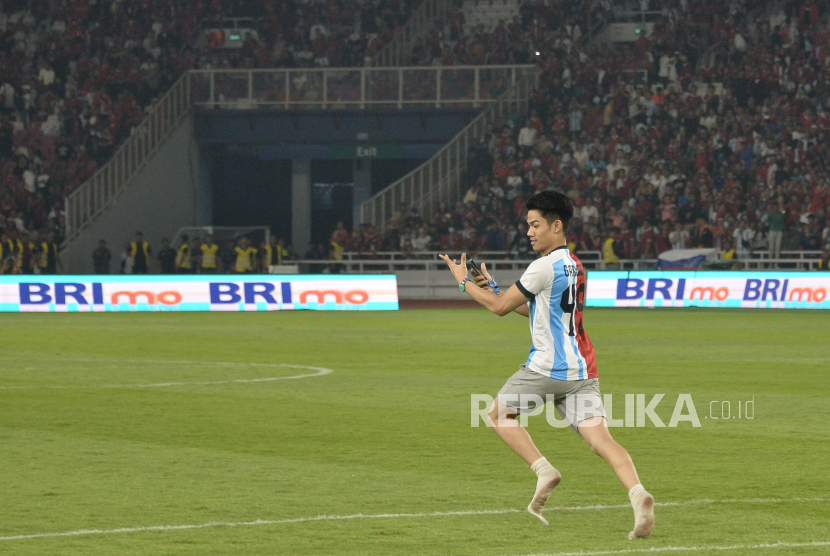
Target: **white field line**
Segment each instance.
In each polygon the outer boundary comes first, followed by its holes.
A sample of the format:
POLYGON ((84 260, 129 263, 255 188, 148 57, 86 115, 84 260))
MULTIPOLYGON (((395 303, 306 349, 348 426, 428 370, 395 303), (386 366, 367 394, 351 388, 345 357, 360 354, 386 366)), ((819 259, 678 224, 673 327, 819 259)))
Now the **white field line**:
POLYGON ((333 370, 325 368, 298 365, 284 364, 243 363, 225 362, 167 361, 155 360, 98 360, 94 359, 84 360, 76 359, 72 361, 79 361, 121 363, 137 363, 158 364, 162 363, 177 364, 190 364, 208 366, 250 366, 274 368, 278 367, 304 369, 316 371, 312 373, 289 376, 248 379, 240 379, 220 381, 175 382, 140 384, 120 384, 106 385, 48 386, 0 386, 0 390, 63 389, 88 388, 143 388, 198 385, 211 385, 241 383, 266 382, 280 380, 298 379, 325 375, 333 373, 333 370))
POLYGON ((734 545, 686 546, 677 546, 636 548, 616 550, 594 551, 562 552, 550 553, 528 554, 522 556, 605 556, 631 554, 652 554, 668 552, 726 551, 737 550, 757 550, 783 548, 820 547, 830 546, 830 541, 819 541, 815 542, 788 543, 784 542, 734 545))
MULTIPOLYGON (((478 510, 471 510, 419 513, 356 514, 346 515, 323 515, 273 520, 261 520, 234 522, 209 522, 200 524, 166 525, 135 527, 126 527, 111 529, 89 529, 61 532, 25 534, 0 537, 0 541, 7 541, 46 538, 98 535, 189 530, 224 527, 237 527, 290 524, 327 521, 437 517, 491 515, 522 513, 526 510, 512 509, 478 510)), ((735 499, 713 500, 707 499, 677 502, 669 502, 657 503, 656 506, 669 507, 722 504, 748 504, 814 502, 824 503, 830 502, 830 498, 788 498, 784 499, 772 498, 767 499, 756 498, 754 499, 735 499)), ((630 509, 629 503, 620 505, 598 505, 574 507, 551 507, 544 510, 552 512, 571 511, 590 511, 630 509)), ((586 556, 593 553, 572 553, 586 556)), ((565 556, 563 553, 555 556, 565 556)))

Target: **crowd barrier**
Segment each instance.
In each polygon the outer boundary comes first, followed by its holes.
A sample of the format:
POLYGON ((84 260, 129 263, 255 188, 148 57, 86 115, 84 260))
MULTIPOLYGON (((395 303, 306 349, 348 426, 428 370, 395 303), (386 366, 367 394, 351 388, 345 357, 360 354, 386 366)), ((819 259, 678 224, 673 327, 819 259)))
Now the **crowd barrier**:
POLYGON ((240 311, 315 310, 398 310, 397 282, 395 275, 186 275, 136 276, 124 275, 102 276, 54 276, 16 275, 0 277, 0 312, 101 312, 124 311, 240 311))
POLYGON ((820 309, 830 309, 830 299, 826 296, 830 287, 830 273, 805 272, 701 271, 592 271, 587 273, 587 290, 584 303, 590 307, 715 307, 748 308, 820 309))

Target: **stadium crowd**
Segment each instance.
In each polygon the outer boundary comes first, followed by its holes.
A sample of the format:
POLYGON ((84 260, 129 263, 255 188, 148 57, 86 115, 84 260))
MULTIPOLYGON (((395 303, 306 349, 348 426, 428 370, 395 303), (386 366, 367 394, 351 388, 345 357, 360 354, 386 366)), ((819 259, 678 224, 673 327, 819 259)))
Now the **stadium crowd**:
MULTIPOLYGON (((542 82, 528 114, 514 114, 488 129, 488 136, 470 150, 466 193, 453 207, 441 206, 434 215, 418 215, 413 208, 400 207, 384 245, 398 244, 405 251, 458 249, 512 252, 518 258, 528 253, 521 221, 525 199, 546 187, 564 190, 574 201, 577 209, 568 240, 575 251, 599 251, 608 263, 623 259, 654 259, 662 250, 711 246, 739 259, 765 249, 776 259, 782 250, 819 250, 830 243, 830 139, 830 112, 824 111, 830 101, 830 30, 826 5, 808 1, 783 3, 781 11, 757 10, 756 3, 727 4, 689 1, 663 3, 664 15, 656 22, 653 34, 612 51, 583 49, 567 26, 537 31, 546 41, 529 42, 528 35, 546 19, 540 18, 508 30, 505 40, 483 32, 484 52, 497 53, 515 43, 541 44, 542 82)), ((442 58, 444 64, 458 58, 442 58)))
MULTIPOLYGON (((819 249, 830 241, 828 171, 830 114, 825 112, 830 92, 830 31, 827 4, 813 0, 761 1, 650 0, 636 5, 660 12, 651 35, 613 49, 586 46, 583 37, 620 4, 606 0, 522 0, 517 18, 487 29, 479 25, 466 33, 460 8, 412 51, 412 65, 539 63, 542 84, 528 114, 514 114, 488 129, 488 136, 471 149, 466 194, 457 203, 426 216, 401 206, 386 237, 364 227, 340 243, 313 252, 457 249, 509 250, 517 257, 528 253, 520 220, 523 200, 537 190, 556 187, 570 194, 578 209, 569 240, 576 251, 601 251, 606 258, 652 258, 669 247, 712 246, 742 257, 759 250, 819 249)), ((90 0, 5 0, 0 5, 0 219, 5 255, 36 262, 46 243, 61 243, 64 233, 63 198, 104 164, 153 102, 185 69, 201 67, 312 67, 364 65, 404 24, 417 0, 270 0, 256 3, 228 0, 105 2, 90 0), (226 16, 253 16, 253 30, 235 50, 210 41, 202 49, 191 46, 202 27, 226 16)))
POLYGON ((107 2, 92 0, 6 0, 0 3, 0 229, 10 238, 4 253, 13 254, 24 268, 30 257, 25 242, 31 240, 35 250, 51 235, 59 246, 65 235, 64 198, 103 166, 155 102, 187 68, 259 67, 321 65, 363 65, 400 27, 416 2, 407 0, 339 1, 267 0, 260 2, 218 0, 107 2), (253 16, 255 32, 247 35, 241 48, 230 49, 209 41, 201 48, 198 34, 213 21, 221 22, 225 16, 253 16))

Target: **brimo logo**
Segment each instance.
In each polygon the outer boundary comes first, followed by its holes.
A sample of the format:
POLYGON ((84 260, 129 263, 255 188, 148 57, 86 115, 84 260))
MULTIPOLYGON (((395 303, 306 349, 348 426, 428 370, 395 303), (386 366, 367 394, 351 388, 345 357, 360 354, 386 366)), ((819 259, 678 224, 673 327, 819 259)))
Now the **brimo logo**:
POLYGON ((364 304, 369 300, 369 296, 367 292, 360 290, 355 290, 347 292, 343 292, 335 290, 327 290, 323 291, 313 290, 310 290, 300 293, 300 303, 306 305, 308 297, 315 296, 317 304, 325 304, 327 296, 331 296, 336 304, 342 304, 344 300, 349 303, 357 305, 364 304))
POLYGON ((131 306, 137 305, 139 296, 143 297, 148 305, 155 305, 156 302, 169 306, 179 304, 182 300, 182 295, 178 292, 170 290, 155 294, 149 291, 121 291, 113 293, 111 297, 112 305, 118 305, 121 299, 125 296, 131 306))
MULTIPOLYGON (((666 394, 655 394, 647 404, 645 394, 625 394, 625 419, 614 419, 613 414, 613 394, 604 394, 602 402, 605 410, 607 427, 646 427, 646 417, 656 427, 663 428, 667 426, 655 410, 666 394)), ((501 401, 511 405, 518 401, 518 407, 535 407, 535 411, 519 414, 518 423, 526 427, 528 417, 544 412, 547 422, 555 428, 563 428, 573 425, 567 418, 559 418, 546 401, 553 405, 553 395, 545 398, 532 394, 513 395, 512 399, 501 401)), ((679 394, 668 427, 674 428, 681 422, 690 422, 694 428, 702 427, 691 394, 679 394)), ((481 421, 488 427, 493 427, 488 414, 494 403, 494 397, 484 394, 472 394, 471 399, 471 427, 478 427, 481 421)), ((590 396, 581 397, 577 395, 566 398, 566 414, 573 415, 601 416, 601 409, 593 406, 593 400, 590 396)))

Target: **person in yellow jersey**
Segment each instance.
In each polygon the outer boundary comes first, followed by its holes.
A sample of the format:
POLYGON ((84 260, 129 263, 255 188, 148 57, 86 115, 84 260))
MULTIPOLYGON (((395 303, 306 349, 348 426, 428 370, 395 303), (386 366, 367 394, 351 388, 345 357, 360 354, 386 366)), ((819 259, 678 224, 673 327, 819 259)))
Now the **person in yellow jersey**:
POLYGON ((130 248, 132 264, 132 274, 147 274, 148 270, 151 252, 152 251, 148 242, 144 238, 142 232, 138 231, 135 236, 135 241, 130 243, 130 248))
POLYGON ((275 236, 271 235, 270 234, 268 242, 262 242, 260 248, 261 263, 263 272, 268 273, 270 266, 277 264, 278 255, 277 252, 276 240, 275 236))
POLYGON ((177 251, 176 268, 177 273, 185 274, 189 274, 193 273, 193 265, 192 254, 190 246, 189 237, 187 234, 182 234, 182 241, 177 251))
POLYGON ((4 251, 3 256, 6 258, 12 257, 15 261, 16 266, 20 268, 22 257, 23 244, 19 239, 11 237, 3 233, 3 240, 2 242, 4 251))
POLYGON ((238 245, 235 249, 236 256, 235 271, 238 273, 244 273, 249 274, 254 272, 257 263, 256 259, 257 249, 251 245, 250 239, 244 236, 239 239, 238 245))
POLYGON ((205 237, 205 241, 200 248, 201 253, 199 263, 201 273, 206 274, 216 274, 218 269, 217 262, 217 254, 219 246, 213 242, 213 236, 209 234, 205 237))
POLYGON ((603 248, 603 261, 606 270, 617 270, 620 266, 619 252, 622 250, 617 240, 619 233, 619 228, 614 227, 610 232, 609 237, 604 241, 603 248))
POLYGON ((7 233, 3 232, 0 236, 0 259, 4 260, 9 257, 14 257, 16 252, 15 244, 14 243, 7 233))
POLYGON ((270 266, 273 265, 282 265, 284 260, 288 258, 289 254, 282 239, 277 240, 275 236, 271 234, 268 244, 263 243, 261 256, 262 258, 262 272, 267 273, 270 266))
POLYGON ((38 265, 40 270, 40 274, 51 275, 57 274, 57 267, 60 266, 63 270, 63 265, 58 253, 58 246, 55 241, 54 234, 50 232, 47 236, 45 241, 41 241, 38 259, 38 265))
POLYGON ((0 257, 4 260, 9 257, 14 257, 17 252, 17 247, 13 239, 8 236, 10 235, 4 232, 0 236, 0 257))
POLYGON ((18 259, 18 263, 21 269, 24 274, 33 274, 36 256, 36 251, 35 244, 30 241, 28 233, 23 232, 18 240, 19 246, 18 259))

